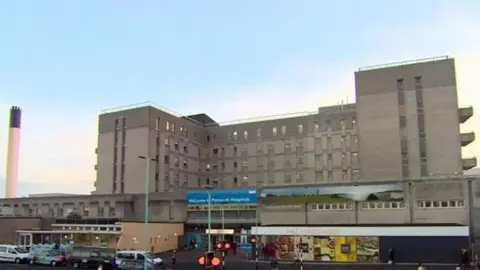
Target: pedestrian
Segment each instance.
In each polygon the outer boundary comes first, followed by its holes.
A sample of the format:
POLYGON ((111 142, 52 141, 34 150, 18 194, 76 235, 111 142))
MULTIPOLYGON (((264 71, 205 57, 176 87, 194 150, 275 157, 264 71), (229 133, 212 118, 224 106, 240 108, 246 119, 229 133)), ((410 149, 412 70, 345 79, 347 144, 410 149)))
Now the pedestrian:
POLYGON ((425 266, 421 263, 419 263, 417 269, 418 270, 426 270, 425 266))
POLYGON ((389 251, 389 262, 390 264, 394 264, 395 262, 395 250, 392 248, 390 248, 389 251))
POLYGON ((171 257, 172 265, 175 265, 176 263, 176 251, 175 248, 172 252, 171 257))
POLYGON ((237 245, 236 241, 233 241, 232 246, 233 255, 234 254, 238 253, 237 252, 237 245))
POLYGON ((461 255, 461 262, 460 266, 464 266, 469 267, 470 265, 470 255, 468 250, 464 248, 462 248, 461 255))
POLYGON ((271 270, 278 270, 278 261, 276 259, 272 259, 270 264, 271 268, 271 270))

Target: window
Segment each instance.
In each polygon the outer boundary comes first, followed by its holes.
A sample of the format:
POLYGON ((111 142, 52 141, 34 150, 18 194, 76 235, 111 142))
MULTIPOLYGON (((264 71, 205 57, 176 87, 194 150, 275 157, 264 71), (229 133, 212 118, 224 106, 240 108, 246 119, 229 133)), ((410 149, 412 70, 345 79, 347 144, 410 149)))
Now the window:
POLYGON ((392 209, 403 209, 406 207, 404 202, 364 202, 361 206, 362 209, 367 210, 373 210, 392 209))
POLYGON ((263 144, 261 143, 257 143, 256 147, 257 153, 262 153, 263 151, 263 144))
POLYGON ((332 211, 332 210, 336 211, 341 210, 343 211, 352 209, 352 204, 350 203, 319 203, 315 204, 312 204, 311 207, 312 211, 332 211))
POLYGON ((319 132, 319 125, 316 121, 314 124, 314 132, 319 132))
POLYGON ((170 122, 168 121, 166 121, 166 130, 169 131, 170 131, 170 122))
POLYGON ((284 125, 282 126, 281 127, 281 134, 284 135, 286 134, 287 129, 285 125, 284 125))
POLYGON ((277 136, 277 129, 278 128, 274 127, 272 129, 272 136, 275 136, 273 137, 277 136))
POLYGON ((234 131, 233 134, 233 139, 236 140, 238 139, 238 135, 237 131, 234 131))
POLYGON ((171 132, 174 133, 175 133, 175 124, 173 123, 171 123, 171 132))
POLYGON ((261 128, 257 128, 256 134, 257 132, 257 137, 261 137, 261 128))
POLYGON ((421 172, 421 176, 428 176, 428 172, 427 165, 426 163, 421 163, 420 166, 421 172))
POLYGON ((464 208, 465 206, 465 201, 463 200, 448 200, 450 201, 444 200, 418 200, 417 203, 417 207, 422 209, 427 208, 464 208))
POLYGON ((155 126, 155 130, 158 131, 160 127, 160 119, 158 116, 156 119, 155 126))
POLYGON ((299 134, 302 134, 303 132, 303 126, 301 123, 299 126, 298 124, 297 130, 299 134))
POLYGON ((416 76, 415 79, 415 89, 422 89, 422 77, 420 76, 416 76))
POLYGON ((248 139, 248 132, 246 129, 244 132, 244 138, 247 139, 248 139))
POLYGON ((291 183, 292 181, 292 175, 288 173, 286 175, 285 173, 284 182, 287 183, 291 183))
POLYGON ((421 157, 426 157, 426 150, 427 152, 426 146, 426 142, 425 138, 420 138, 419 143, 419 148, 421 155, 421 157), (423 156, 422 154, 423 152, 423 156))
POLYGON ((303 156, 297 156, 297 161, 296 159, 297 163, 298 164, 303 164, 303 156))
POLYGON ((297 173, 296 176, 296 181, 299 182, 303 182, 304 178, 304 174, 302 173, 297 173))
POLYGON ((406 120, 407 122, 406 116, 401 116, 399 117, 400 123, 400 128, 406 128, 406 120))

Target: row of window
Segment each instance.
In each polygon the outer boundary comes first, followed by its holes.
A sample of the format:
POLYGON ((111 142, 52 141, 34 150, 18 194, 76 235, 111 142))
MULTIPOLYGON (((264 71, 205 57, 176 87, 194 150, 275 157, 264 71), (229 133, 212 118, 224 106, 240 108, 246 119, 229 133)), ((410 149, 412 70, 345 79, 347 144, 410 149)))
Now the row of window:
MULTIPOLYGON (((287 126, 283 124, 280 128, 280 133, 276 126, 272 127, 272 136, 275 137, 279 135, 284 136, 286 135, 287 131, 287 126)), ((232 135, 230 139, 230 133, 229 135, 229 139, 237 140, 239 139, 239 135, 238 131, 234 130, 231 135, 232 135)), ((304 128, 303 124, 299 124, 298 126, 297 124, 297 134, 303 134, 304 132, 304 128)), ((314 124, 314 132, 316 133, 320 132, 320 126, 316 121, 314 124)), ((340 120, 340 128, 345 131, 346 127, 345 120, 340 120)), ((331 131, 331 121, 326 121, 326 130, 324 131, 331 131)), ((261 128, 257 128, 256 132, 256 136, 258 137, 262 137, 262 130, 261 128)), ((248 140, 249 136, 248 130, 244 130, 243 133, 243 138, 248 140)), ((354 117, 352 120, 352 128, 355 129, 356 127, 356 120, 354 117)))
MULTIPOLYGON (((427 155, 426 144, 425 123, 423 103, 423 93, 422 76, 415 76, 415 87, 417 118, 417 124, 419 140, 418 149, 420 157, 420 170, 421 176, 428 176, 427 155)), ((408 144, 409 140, 406 130, 407 125, 406 108, 405 99, 404 82, 403 78, 397 80, 397 88, 399 111, 399 122, 401 142, 402 166, 402 176, 405 178, 409 177, 409 162, 408 158, 409 154, 408 144)))
MULTIPOLYGON (((465 208, 465 200, 417 200, 417 208, 465 208)), ((361 209, 402 209, 406 208, 405 202, 401 201, 402 202, 364 202, 360 204, 361 209)), ((316 211, 325 211, 350 210, 354 207, 352 203, 320 203, 318 204, 311 204, 311 210, 316 211)))
POLYGON ((420 208, 464 208, 465 206, 465 201, 463 200, 418 200, 417 203, 417 207, 420 208))
MULTIPOLYGON (((318 122, 314 122, 314 132, 317 133, 323 131, 332 131, 332 121, 325 121, 325 125, 322 131, 318 122)), ((279 130, 276 126, 272 128, 272 136, 275 137, 279 135, 285 136, 287 132, 287 125, 282 125, 279 130)), ((346 121, 351 121, 351 128, 356 130, 356 118, 352 118, 351 120, 347 120, 343 119, 339 122, 341 130, 345 130, 347 127, 346 121)), ((176 127, 175 123, 166 120, 165 127, 166 131, 173 133, 176 133, 176 127)), ((229 134, 229 140, 239 140, 239 132, 235 130, 229 134)), ((188 137, 188 127, 180 126, 179 130, 181 136, 188 137)), ((297 127, 297 134, 300 134, 304 133, 304 125, 300 123, 297 127)), ((160 132, 160 118, 157 117, 156 120, 155 129, 160 132)), ((257 128, 256 133, 257 137, 262 137, 262 128, 257 128)), ((248 139, 249 135, 248 130, 244 130, 243 135, 244 139, 248 139)), ((210 142, 210 135, 207 135, 207 141, 210 142)), ((197 137, 197 132, 194 132, 194 137, 197 137)), ((215 140, 215 135, 213 135, 213 136, 215 140)))

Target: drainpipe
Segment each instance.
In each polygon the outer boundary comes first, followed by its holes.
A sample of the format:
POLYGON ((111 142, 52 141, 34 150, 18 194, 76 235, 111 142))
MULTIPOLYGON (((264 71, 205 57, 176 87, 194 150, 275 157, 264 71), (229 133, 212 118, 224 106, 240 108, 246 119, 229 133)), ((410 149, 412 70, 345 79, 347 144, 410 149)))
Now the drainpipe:
POLYGON ((408 182, 408 200, 409 216, 409 220, 412 225, 414 222, 414 200, 412 184, 411 182, 408 182))
POLYGON ((305 224, 309 224, 308 211, 308 203, 304 203, 304 216, 305 224))
POLYGON ((468 180, 467 183, 467 189, 468 209, 469 229, 469 238, 471 245, 472 254, 474 254, 473 249, 475 241, 475 235, 474 212, 473 214, 474 208, 474 202, 473 185, 472 180, 468 180))

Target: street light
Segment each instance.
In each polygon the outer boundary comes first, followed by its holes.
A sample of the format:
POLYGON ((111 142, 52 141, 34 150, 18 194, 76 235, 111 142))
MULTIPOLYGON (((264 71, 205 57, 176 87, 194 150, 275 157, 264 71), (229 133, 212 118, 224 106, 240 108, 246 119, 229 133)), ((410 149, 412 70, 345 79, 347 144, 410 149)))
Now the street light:
POLYGON ((207 251, 210 252, 212 248, 211 237, 211 226, 212 220, 211 213, 212 209, 211 200, 211 190, 215 188, 211 185, 204 185, 204 188, 208 190, 208 212, 208 247, 207 251))
POLYGON ((259 190, 257 188, 257 195, 256 193, 257 199, 257 204, 255 208, 255 238, 257 242, 255 242, 256 247, 255 250, 255 269, 258 270, 259 268, 258 248, 258 206, 259 208, 258 199, 258 192, 259 190))
MULTIPOLYGON (((145 251, 146 253, 149 249, 150 251, 149 244, 149 240, 148 242, 149 236, 148 226, 149 208, 149 203, 150 181, 150 161, 157 161, 157 159, 148 157, 146 156, 138 156, 138 158, 145 160, 145 171, 146 175, 145 180, 145 200, 144 221, 144 230, 145 236, 144 234, 145 244, 145 251)), ((144 270, 148 270, 148 261, 144 259, 144 270)))

